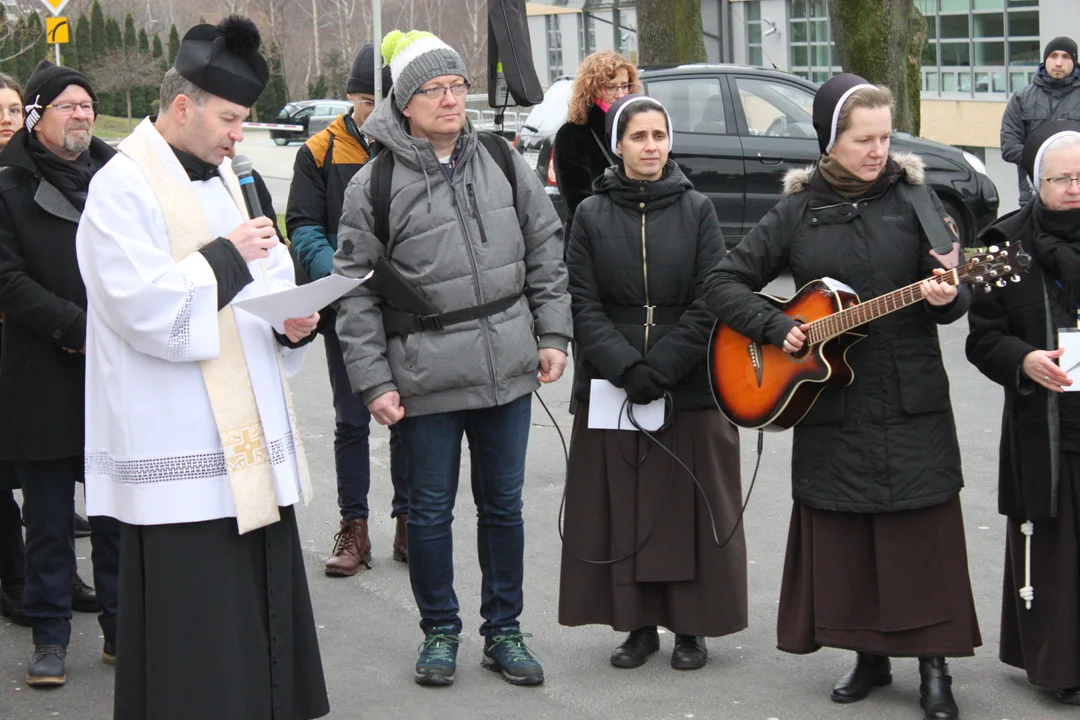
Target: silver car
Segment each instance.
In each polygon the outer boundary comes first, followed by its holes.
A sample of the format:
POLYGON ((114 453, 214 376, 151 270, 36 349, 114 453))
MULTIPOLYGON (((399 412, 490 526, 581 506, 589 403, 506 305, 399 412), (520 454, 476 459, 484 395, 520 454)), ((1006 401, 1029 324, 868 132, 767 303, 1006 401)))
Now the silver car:
POLYGON ((276 144, 283 146, 292 141, 303 141, 327 127, 340 115, 352 111, 352 104, 347 101, 332 99, 317 99, 288 103, 277 114, 276 122, 301 126, 296 130, 287 130, 277 129, 271 130, 270 135, 276 144))

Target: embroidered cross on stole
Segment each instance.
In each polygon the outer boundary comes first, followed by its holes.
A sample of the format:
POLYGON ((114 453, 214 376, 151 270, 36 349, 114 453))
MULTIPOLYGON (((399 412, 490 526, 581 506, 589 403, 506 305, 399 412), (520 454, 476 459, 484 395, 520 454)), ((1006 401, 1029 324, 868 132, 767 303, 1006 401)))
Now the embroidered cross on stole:
MULTIPOLYGON (((229 304, 218 313, 219 356, 199 363, 214 415, 225 458, 228 475, 237 512, 237 525, 240 534, 277 522, 280 518, 276 499, 269 448, 259 413, 233 308, 229 304)), ((173 256, 178 261, 213 240, 208 223, 195 195, 187 181, 181 182, 174 178, 150 141, 149 133, 157 133, 152 125, 144 121, 117 148, 141 168, 162 209, 173 256)), ((301 482, 301 493, 305 504, 311 500, 312 492, 305 456, 297 428, 294 409, 281 358, 278 352, 278 366, 293 433, 301 482)), ((237 177, 223 164, 218 173, 244 218, 249 217, 237 177)), ((257 262, 266 281, 267 273, 264 260, 257 262)))

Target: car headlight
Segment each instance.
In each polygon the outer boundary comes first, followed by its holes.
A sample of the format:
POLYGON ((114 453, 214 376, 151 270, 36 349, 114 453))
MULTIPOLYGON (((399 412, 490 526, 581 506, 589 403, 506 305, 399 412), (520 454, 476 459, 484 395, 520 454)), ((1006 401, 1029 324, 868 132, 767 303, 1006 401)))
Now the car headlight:
POLYGON ((986 165, 976 156, 966 151, 962 151, 962 155, 966 162, 978 173, 985 175, 987 175, 986 165))

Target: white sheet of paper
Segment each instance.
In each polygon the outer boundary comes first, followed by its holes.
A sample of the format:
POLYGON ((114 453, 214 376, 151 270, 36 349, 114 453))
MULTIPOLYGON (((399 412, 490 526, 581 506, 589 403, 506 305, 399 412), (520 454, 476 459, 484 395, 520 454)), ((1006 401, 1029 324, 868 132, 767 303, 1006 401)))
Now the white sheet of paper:
POLYGON ((1065 352, 1059 360, 1059 365, 1074 383, 1070 386, 1064 387, 1065 392, 1073 392, 1080 391, 1080 328, 1059 328, 1058 333, 1058 348, 1064 348, 1065 352))
MULTIPOLYGON (((590 391, 588 427, 592 429, 618 429, 636 431, 622 405, 627 398, 625 391, 602 379, 592 379, 590 391)), ((645 405, 634 404, 634 418, 643 429, 650 431, 658 430, 664 423, 666 404, 664 398, 645 405)))
POLYGON ((370 278, 374 271, 361 278, 348 278, 337 274, 333 274, 310 283, 274 293, 238 301, 232 303, 233 307, 242 309, 270 323, 278 333, 284 333, 284 323, 287 319, 308 317, 341 297, 370 278))

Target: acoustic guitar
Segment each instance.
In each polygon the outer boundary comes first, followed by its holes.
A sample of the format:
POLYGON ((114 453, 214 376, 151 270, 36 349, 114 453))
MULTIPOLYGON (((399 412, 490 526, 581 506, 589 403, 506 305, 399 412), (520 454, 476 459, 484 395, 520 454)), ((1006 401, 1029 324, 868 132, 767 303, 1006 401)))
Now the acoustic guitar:
MULTIPOLYGON (((788 354, 776 346, 759 344, 718 321, 714 328, 709 349, 709 372, 715 400, 723 414, 738 427, 779 431, 791 428, 807 414, 822 391, 830 384, 845 386, 853 382, 854 374, 845 357, 847 350, 866 335, 865 325, 873 320, 924 300, 919 282, 862 303, 853 289, 835 280, 825 278, 805 284, 790 301, 758 293, 782 312, 802 324, 809 324, 807 341, 798 353, 788 354)), ((1026 272, 1031 260, 1017 242, 1002 247, 992 246, 963 265, 937 277, 938 281, 955 286, 966 284, 982 287, 987 293, 995 286, 1004 287, 1008 280, 1019 281, 1019 274, 1026 272)))

